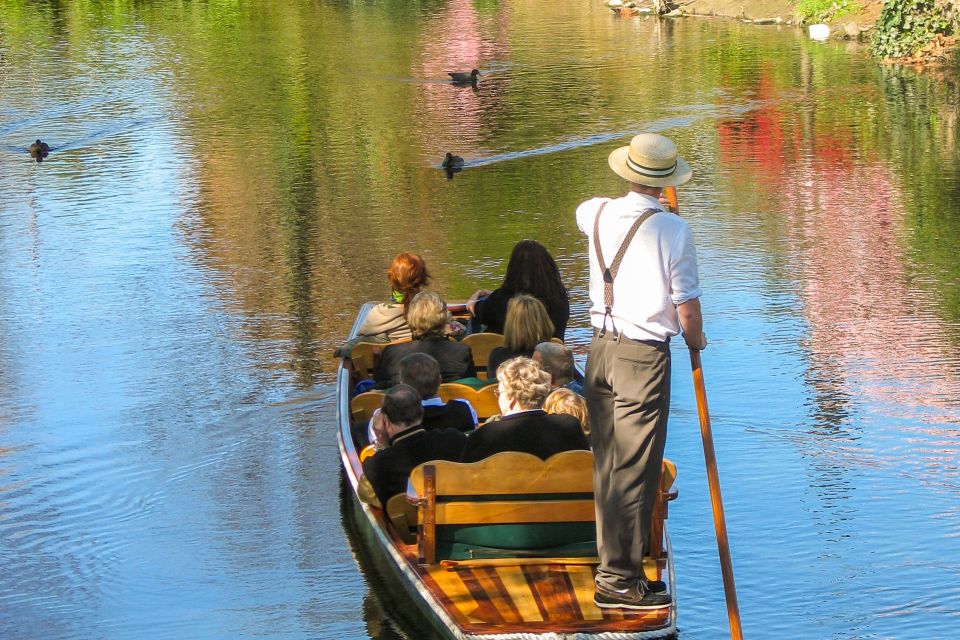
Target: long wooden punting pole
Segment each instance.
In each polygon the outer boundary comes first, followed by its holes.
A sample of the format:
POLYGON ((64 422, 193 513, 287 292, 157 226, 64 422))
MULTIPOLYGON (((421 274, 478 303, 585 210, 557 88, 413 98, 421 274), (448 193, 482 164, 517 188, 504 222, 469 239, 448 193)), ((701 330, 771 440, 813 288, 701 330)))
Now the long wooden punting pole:
POLYGON ((707 473, 716 533, 730 629, 733 640, 742 640, 742 632, 730 552, 713 440, 700 353, 698 349, 690 349, 690 355, 695 392, 701 429, 707 473))
MULTIPOLYGON (((742 632, 725 520, 715 452, 706 394, 701 358, 699 350, 690 349, 691 366, 702 436, 707 473, 719 554, 732 640, 742 640, 742 632)), ((679 208, 677 192, 675 187, 669 186, 664 188, 663 195, 668 202, 672 212, 678 214, 679 208)))

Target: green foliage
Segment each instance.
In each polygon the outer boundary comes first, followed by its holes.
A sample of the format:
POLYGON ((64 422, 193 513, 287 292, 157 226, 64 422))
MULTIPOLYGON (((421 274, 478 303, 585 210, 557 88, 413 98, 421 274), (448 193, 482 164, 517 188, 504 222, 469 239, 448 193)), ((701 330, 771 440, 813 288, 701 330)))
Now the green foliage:
POLYGON ((860 8, 859 3, 855 0, 801 0, 798 4, 798 12, 801 18, 806 22, 823 22, 838 18, 860 8))
POLYGON ((933 0, 885 0, 881 14, 878 20, 872 46, 873 54, 880 58, 899 58, 911 56, 928 44, 938 34, 950 35, 953 31, 950 17, 945 9, 933 0))

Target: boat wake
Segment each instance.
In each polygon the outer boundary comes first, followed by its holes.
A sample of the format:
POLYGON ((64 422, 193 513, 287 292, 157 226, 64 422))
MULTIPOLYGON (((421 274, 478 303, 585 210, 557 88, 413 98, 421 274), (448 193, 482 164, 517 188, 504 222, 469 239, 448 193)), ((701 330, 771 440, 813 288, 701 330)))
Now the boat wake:
MULTIPOLYGON (((485 157, 465 158, 464 168, 478 167, 525 158, 567 151, 573 149, 588 147, 634 136, 640 133, 657 133, 689 126, 699 121, 710 119, 723 119, 739 116, 765 107, 774 101, 768 100, 756 100, 742 104, 717 107, 713 106, 699 106, 686 108, 696 112, 687 115, 666 117, 650 122, 634 125, 626 129, 583 136, 531 149, 507 152, 485 157)), ((435 168, 441 168, 439 163, 435 168)))

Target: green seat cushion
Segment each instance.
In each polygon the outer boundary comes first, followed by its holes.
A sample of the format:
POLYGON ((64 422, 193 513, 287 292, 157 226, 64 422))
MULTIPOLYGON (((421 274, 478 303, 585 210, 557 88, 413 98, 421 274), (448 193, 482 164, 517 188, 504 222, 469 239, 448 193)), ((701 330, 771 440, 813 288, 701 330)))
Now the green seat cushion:
POLYGON ((454 383, 469 386, 476 390, 478 390, 488 385, 497 383, 496 379, 481 380, 481 379, 474 377, 469 377, 467 378, 463 378, 453 381, 454 383))
POLYGON ((461 560, 475 558, 520 557, 592 557, 598 555, 594 522, 564 522, 560 523, 537 523, 482 525, 438 525, 437 530, 437 559, 461 560))

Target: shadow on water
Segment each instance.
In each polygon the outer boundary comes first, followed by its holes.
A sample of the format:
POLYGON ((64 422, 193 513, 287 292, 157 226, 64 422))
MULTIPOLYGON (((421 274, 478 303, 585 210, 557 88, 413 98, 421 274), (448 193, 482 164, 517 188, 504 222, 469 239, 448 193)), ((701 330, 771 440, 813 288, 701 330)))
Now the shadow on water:
POLYGON ((368 522, 341 469, 339 476, 341 512, 341 521, 349 544, 368 589, 364 596, 363 616, 370 638, 377 640, 443 640, 443 636, 430 627, 426 617, 417 609, 410 606, 412 598, 404 589, 388 564, 392 561, 380 552, 368 522))

